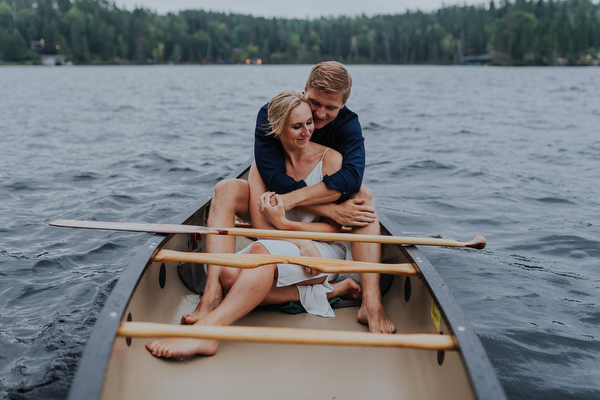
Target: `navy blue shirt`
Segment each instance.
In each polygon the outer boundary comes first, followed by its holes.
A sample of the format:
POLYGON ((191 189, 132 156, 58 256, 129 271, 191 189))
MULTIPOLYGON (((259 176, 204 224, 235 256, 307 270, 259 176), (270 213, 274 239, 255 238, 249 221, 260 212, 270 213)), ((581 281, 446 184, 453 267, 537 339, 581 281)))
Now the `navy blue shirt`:
MULTIPOLYGON (((356 114, 344 106, 339 112, 336 118, 324 127, 314 131, 311 140, 315 142, 337 150, 343 157, 342 168, 333 175, 324 177, 323 181, 328 187, 341 193, 340 201, 348 199, 350 195, 358 191, 362 182, 365 166, 365 150, 361 127, 356 114)), ((256 123, 254 154, 258 170, 268 189, 279 194, 287 193, 306 186, 303 180, 297 181, 287 175, 285 164, 285 152, 279 140, 272 136, 267 136, 268 130, 268 103, 259 110, 256 123)))

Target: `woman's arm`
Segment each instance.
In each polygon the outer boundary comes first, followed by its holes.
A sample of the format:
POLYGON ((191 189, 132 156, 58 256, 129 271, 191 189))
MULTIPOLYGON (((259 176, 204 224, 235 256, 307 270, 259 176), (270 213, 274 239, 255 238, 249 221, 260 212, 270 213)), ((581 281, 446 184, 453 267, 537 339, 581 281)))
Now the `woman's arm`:
MULTIPOLYGON (((266 195, 267 189, 256 167, 256 163, 253 163, 250 170, 248 179, 250 190, 249 210, 253 227, 260 229, 270 229, 293 230, 327 232, 340 232, 341 226, 332 221, 328 220, 320 222, 301 222, 289 221, 285 216, 285 211, 280 197, 272 199, 274 205, 270 205, 263 204, 259 210, 259 205, 262 197, 266 195)), ((336 152, 331 150, 327 152, 323 161, 323 169, 324 173, 329 172, 334 169, 337 162, 341 166, 341 156, 336 152), (328 153, 332 153, 331 157, 328 153)), ((272 192, 267 198, 271 200, 274 194, 272 192)))

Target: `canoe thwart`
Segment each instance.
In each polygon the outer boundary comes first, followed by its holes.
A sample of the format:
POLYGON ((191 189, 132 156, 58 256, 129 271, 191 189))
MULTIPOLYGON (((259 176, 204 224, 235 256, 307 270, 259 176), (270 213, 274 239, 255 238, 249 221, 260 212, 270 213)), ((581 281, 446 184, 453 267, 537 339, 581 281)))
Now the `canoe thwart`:
POLYGON ((158 262, 181 262, 204 263, 247 269, 254 268, 264 265, 278 263, 302 265, 323 273, 360 273, 364 272, 415 276, 419 274, 413 263, 386 264, 382 263, 373 263, 345 260, 330 259, 317 257, 295 256, 263 254, 234 254, 212 253, 184 252, 163 249, 154 254, 153 261, 158 262))
POLYGON ((458 350, 457 346, 452 335, 432 334, 381 334, 364 332, 291 328, 269 327, 179 325, 143 322, 121 322, 116 335, 123 337, 143 338, 178 337, 264 343, 323 345, 386 347, 410 348, 428 350, 458 350))

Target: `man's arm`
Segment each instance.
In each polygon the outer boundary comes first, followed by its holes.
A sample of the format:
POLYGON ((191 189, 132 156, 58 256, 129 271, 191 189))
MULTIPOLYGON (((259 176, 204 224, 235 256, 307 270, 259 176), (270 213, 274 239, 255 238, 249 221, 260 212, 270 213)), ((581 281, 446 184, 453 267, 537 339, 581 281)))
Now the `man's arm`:
POLYGON ((330 188, 323 182, 317 184, 292 191, 283 195, 282 196, 286 211, 288 211, 296 207, 317 205, 322 204, 332 203, 336 201, 340 198, 340 192, 330 188))
MULTIPOLYGON (((286 194, 281 196, 283 202, 286 210, 299 206, 305 210, 329 219, 342 226, 363 227, 376 220, 375 210, 370 203, 366 205, 361 189, 350 199, 338 204, 332 203, 340 193, 328 187, 325 183, 321 183, 286 194)), ((333 150, 325 154, 322 171, 326 175, 333 175, 338 172, 343 162, 343 158, 340 153, 333 150)))
POLYGON ((324 171, 326 175, 320 184, 290 192, 282 196, 283 201, 287 210, 300 206, 319 206, 309 208, 311 212, 331 219, 343 225, 361 226, 374 218, 374 210, 361 206, 361 202, 352 202, 344 201, 360 190, 365 164, 365 156, 364 141, 358 117, 345 107, 336 120, 322 130, 314 134, 313 140, 338 151, 342 156, 342 166, 340 170, 324 171), (340 205, 327 204, 342 200, 340 205))
MULTIPOLYGON (((318 205, 332 203, 341 200, 347 200, 351 195, 359 190, 362 179, 362 173, 359 174, 357 165, 361 165, 360 161, 356 162, 355 158, 361 158, 354 153, 361 153, 359 149, 347 155, 343 159, 342 169, 330 176, 326 175, 321 183, 308 187, 303 187, 282 195, 286 211, 296 207, 318 205), (358 187, 355 186, 358 182, 358 187)), ((362 162, 364 166, 364 146, 359 146, 363 153, 362 162)))
POLYGON ((337 202, 343 202, 360 190, 365 168, 365 153, 364 140, 360 123, 356 114, 344 107, 340 112, 335 120, 329 125, 315 133, 312 140, 316 142, 336 150, 342 155, 343 159, 341 169, 324 177, 323 182, 331 189, 338 191, 341 195, 337 202))

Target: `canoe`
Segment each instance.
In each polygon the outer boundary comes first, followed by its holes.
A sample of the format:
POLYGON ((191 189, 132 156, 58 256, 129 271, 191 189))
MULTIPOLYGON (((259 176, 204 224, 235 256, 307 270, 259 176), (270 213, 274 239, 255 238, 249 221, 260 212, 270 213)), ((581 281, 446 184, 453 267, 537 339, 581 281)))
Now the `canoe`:
MULTIPOLYGON (((259 340, 243 339, 222 340, 216 355, 209 357, 191 357, 180 360, 154 358, 144 347, 151 339, 129 334, 123 327, 140 325, 177 329, 181 315, 194 309, 201 292, 202 265, 189 261, 157 261, 157 254, 170 251, 202 254, 206 234, 175 234, 153 234, 142 247, 124 272, 107 300, 88 341, 70 390, 69 399, 138 399, 195 398, 218 399, 242 398, 257 399, 416 399, 505 399, 504 391, 479 339, 441 278, 415 245, 382 244, 382 263, 413 266, 414 274, 387 274, 382 276, 382 301, 388 315, 399 331, 394 335, 367 334, 367 328, 356 321, 358 302, 342 299, 334 304, 335 318, 324 318, 304 313, 291 314, 269 307, 259 307, 234 325, 234 333, 248 336, 257 329, 259 340), (436 338, 450 338, 451 348, 437 345, 430 349, 423 349, 421 337, 436 338), (302 337, 316 333, 316 339, 310 342, 277 339, 266 334, 267 330, 281 336, 298 334, 302 337), (381 336, 393 339, 387 345, 381 336), (402 341, 416 338, 414 344, 402 341), (352 339, 344 343, 346 335, 352 339)), ((187 225, 205 225, 211 197, 207 196, 171 223, 187 225)), ((400 228, 379 212, 382 235, 401 236, 400 228)), ((250 160, 228 177, 246 177, 250 160)), ((252 237, 236 236, 236 247, 242 248, 252 241, 252 237)))

